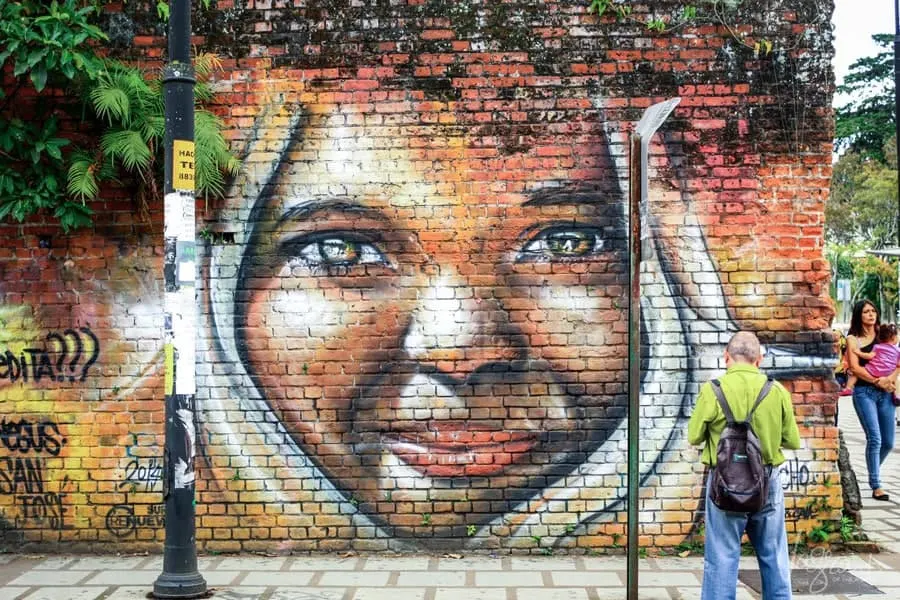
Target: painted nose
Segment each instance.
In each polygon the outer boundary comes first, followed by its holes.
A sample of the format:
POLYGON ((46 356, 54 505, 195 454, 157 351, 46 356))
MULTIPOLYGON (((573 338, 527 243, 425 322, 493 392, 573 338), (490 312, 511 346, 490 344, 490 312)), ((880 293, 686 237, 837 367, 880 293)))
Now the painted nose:
MULTIPOLYGON (((509 311, 494 297, 484 298, 477 296, 478 290, 460 278, 441 277, 422 290, 422 295, 413 314, 403 341, 405 353, 413 360, 430 363, 438 370, 446 374, 464 378, 478 370, 498 371, 513 368, 513 361, 524 360, 528 355, 526 340, 519 327, 511 321, 509 311)), ((494 288, 478 287, 482 290, 494 288)))

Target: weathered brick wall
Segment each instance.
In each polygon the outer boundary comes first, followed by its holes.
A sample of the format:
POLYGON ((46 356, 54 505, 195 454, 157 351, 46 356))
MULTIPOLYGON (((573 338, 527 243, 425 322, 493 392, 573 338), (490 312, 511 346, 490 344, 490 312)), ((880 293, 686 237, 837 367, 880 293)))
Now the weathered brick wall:
MULTIPOLYGON (((664 33, 586 13, 585 2, 222 2, 195 15, 198 48, 222 57, 214 110, 224 118, 244 169, 224 200, 198 199, 199 227, 218 233, 202 249, 197 411, 197 538, 201 549, 229 551, 440 548, 609 549, 625 542, 627 303, 626 213, 628 134, 647 105, 679 95, 681 103, 653 143, 643 285, 644 376, 641 385, 641 545, 673 547, 698 529, 704 470, 683 437, 698 385, 720 369, 724 343, 736 328, 753 329, 767 345, 766 368, 791 390, 805 445, 782 467, 792 538, 840 512, 835 403, 822 223, 831 166, 830 1, 746 0, 716 23, 698 22, 664 33), (759 57, 740 40, 771 40, 773 53, 759 57)), ((0 509, 7 547, 158 548, 162 537, 162 201, 141 212, 123 189, 107 191, 95 230, 65 237, 40 221, 4 226, 0 257, 0 509)), ((158 66, 165 41, 147 6, 111 5, 115 52, 158 66)), ((680 13, 681 2, 658 2, 660 14, 680 13)))

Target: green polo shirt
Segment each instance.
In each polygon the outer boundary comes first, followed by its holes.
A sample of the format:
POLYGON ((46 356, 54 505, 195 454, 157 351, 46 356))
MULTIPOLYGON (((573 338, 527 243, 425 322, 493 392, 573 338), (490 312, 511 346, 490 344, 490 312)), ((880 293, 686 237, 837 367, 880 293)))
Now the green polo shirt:
MULTIPOLYGON (((770 391, 754 413, 751 425, 760 441, 764 464, 779 465, 786 460, 780 448, 800 449, 800 437, 793 410, 790 394, 780 383, 775 382, 770 391)), ((716 450, 722 432, 726 425, 725 416, 714 394, 711 383, 707 382, 702 386, 688 425, 688 442, 693 446, 703 445, 702 462, 708 465, 716 465, 716 450)), ((723 393, 737 421, 745 419, 767 378, 754 365, 738 362, 731 365, 724 376, 719 377, 723 393)))

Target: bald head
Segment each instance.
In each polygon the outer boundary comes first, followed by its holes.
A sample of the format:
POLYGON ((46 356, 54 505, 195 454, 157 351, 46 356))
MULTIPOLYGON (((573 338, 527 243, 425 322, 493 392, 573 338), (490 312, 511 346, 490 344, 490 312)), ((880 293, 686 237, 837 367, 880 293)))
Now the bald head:
POLYGON ((758 364, 760 357, 760 344, 758 338, 753 332, 742 331, 735 334, 728 343, 726 349, 726 358, 730 357, 733 361, 753 364, 758 364))

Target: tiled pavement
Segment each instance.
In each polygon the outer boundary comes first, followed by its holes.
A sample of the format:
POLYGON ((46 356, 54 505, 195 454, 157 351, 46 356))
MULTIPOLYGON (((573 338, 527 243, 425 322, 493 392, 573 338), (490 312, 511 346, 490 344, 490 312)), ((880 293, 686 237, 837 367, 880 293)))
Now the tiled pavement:
MULTIPOLYGON (((387 557, 378 555, 346 558, 317 556, 267 557, 201 557, 199 568, 216 598, 227 600, 247 599, 272 600, 625 600, 625 557, 512 557, 468 556, 459 558, 418 556, 387 557)), ((116 557, 27 557, 7 555, 0 558, 0 597, 4 600, 136 600, 145 598, 161 568, 160 556, 116 557)), ((699 599, 702 557, 675 558, 643 558, 640 563, 641 600, 699 599)), ((822 582, 835 569, 846 569, 886 593, 876 598, 900 600, 899 562, 894 555, 849 555, 799 559, 798 566, 816 568, 822 582)), ((846 595, 794 595, 795 599, 849 600, 846 595)), ((743 585, 738 591, 737 600, 757 600, 759 596, 743 585)), ((755 569, 755 558, 742 558, 745 568, 755 569)))
POLYGON ((839 425, 850 453, 851 462, 858 481, 863 502, 863 527, 871 540, 877 542, 882 549, 900 554, 900 437, 898 437, 893 452, 887 459, 881 470, 882 487, 891 494, 892 498, 890 502, 875 501, 871 496, 871 489, 868 484, 864 450, 865 446, 865 437, 854 410, 851 397, 841 397, 839 407, 839 425))
MULTIPOLYGON (((200 557, 199 568, 216 598, 258 600, 625 600, 626 558, 573 556, 534 557, 466 555, 424 556, 409 555, 399 556, 372 555, 368 556, 302 556, 280 557, 233 556, 200 557)), ((0 555, 0 600, 122 600, 146 598, 161 568, 162 556, 34 556, 0 555)), ((844 569, 882 591, 872 599, 900 600, 900 503, 872 501, 865 481, 864 440, 849 399, 841 399, 840 420, 864 497, 864 529, 886 550, 880 554, 794 556, 794 567, 815 570, 815 585, 794 596, 794 600, 848 600, 867 596, 812 593, 839 569, 844 569)), ((699 600, 703 558, 653 557, 640 560, 640 600, 699 600)), ((900 451, 884 465, 884 486, 900 500, 900 451)), ((741 584, 736 600, 759 600, 760 596, 741 584)), ((756 569, 755 558, 742 558, 742 568, 756 569)))

